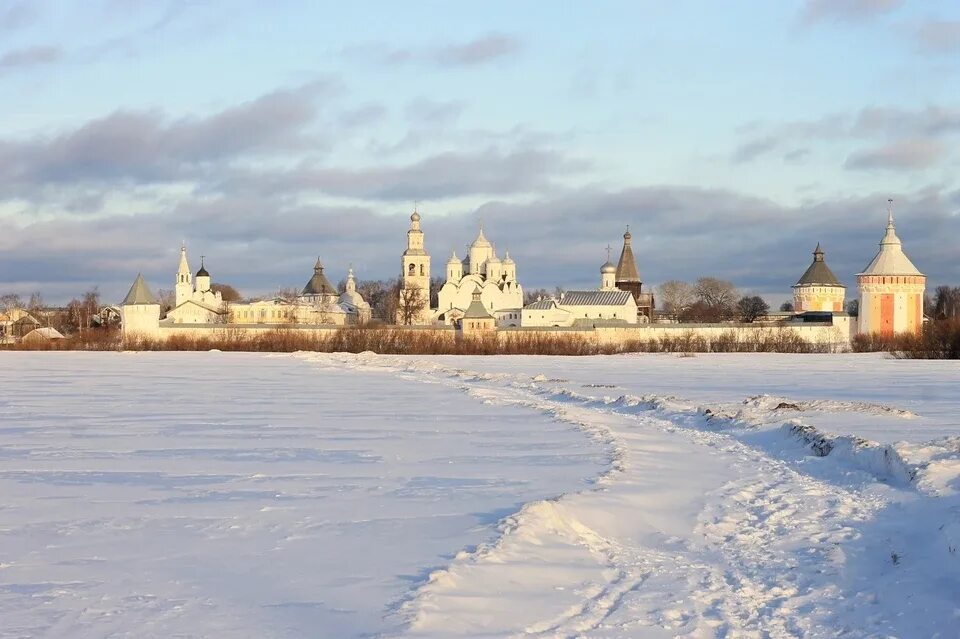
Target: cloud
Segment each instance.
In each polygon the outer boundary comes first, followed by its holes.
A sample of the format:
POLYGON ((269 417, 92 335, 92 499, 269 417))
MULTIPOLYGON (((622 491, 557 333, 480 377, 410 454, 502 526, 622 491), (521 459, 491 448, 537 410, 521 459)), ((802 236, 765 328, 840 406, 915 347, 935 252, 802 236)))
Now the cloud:
POLYGON ((333 196, 392 201, 422 199, 439 199, 476 195, 528 193, 551 185, 554 178, 589 168, 586 162, 572 159, 556 151, 544 150, 500 151, 494 147, 478 151, 439 153, 408 164, 359 168, 302 167, 294 170, 275 173, 239 174, 233 183, 237 188, 250 187, 267 192, 289 192, 312 191, 333 196))
POLYGON ((793 163, 799 162, 810 155, 811 151, 809 148, 797 148, 783 154, 783 158, 784 162, 793 163))
POLYGON ((861 22, 874 18, 879 15, 890 12, 898 8, 903 4, 903 0, 806 0, 801 11, 801 21, 807 25, 828 21, 861 22))
POLYGON ((445 66, 473 66, 497 59, 514 55, 521 50, 521 44, 517 38, 502 34, 490 34, 462 44, 441 47, 432 53, 431 57, 438 63, 445 66))
POLYGON ((11 71, 26 68, 44 65, 59 61, 63 56, 62 52, 58 47, 44 46, 32 47, 12 50, 0 56, 0 74, 11 71))
POLYGON ((346 56, 364 58, 381 64, 396 65, 411 63, 419 63, 442 67, 472 67, 517 55, 522 49, 522 42, 514 36, 498 33, 492 33, 464 42, 437 46, 396 48, 380 43, 365 44, 347 47, 342 51, 346 56))
POLYGON ((776 137, 770 136, 750 140, 736 148, 732 156, 732 161, 737 164, 742 163, 749 162, 775 149, 779 143, 776 137))
POLYGON ((405 110, 405 115, 408 120, 416 124, 428 124, 432 127, 445 126, 453 123, 459 118, 464 109, 464 103, 459 101, 437 101, 421 97, 413 100, 408 104, 405 110))
POLYGON ((942 143, 935 140, 920 138, 913 138, 896 141, 873 148, 851 154, 843 166, 848 169, 865 170, 881 169, 886 170, 918 170, 928 168, 932 166, 945 156, 946 150, 942 143))
POLYGON ((0 10, 0 32, 5 32, 14 31, 24 27, 32 23, 36 18, 36 8, 34 4, 26 0, 9 3, 6 7, 0 10))
POLYGON ((868 136, 880 134, 888 135, 933 136, 950 133, 960 132, 960 109, 943 107, 930 105, 920 110, 908 110, 897 108, 887 108, 871 107, 865 108, 858 113, 851 128, 851 135, 868 136))
POLYGON ((921 24, 914 33, 914 41, 918 50, 924 53, 933 54, 950 54, 960 52, 960 20, 931 20, 921 24))
POLYGON ((207 116, 171 119, 156 111, 117 111, 107 116, 90 121, 75 129, 52 136, 20 141, 0 140, 0 181, 30 184, 95 180, 169 181, 201 177, 209 162, 226 160, 246 155, 304 148, 312 142, 305 133, 317 114, 317 99, 332 92, 330 83, 316 82, 294 89, 276 91, 207 116))

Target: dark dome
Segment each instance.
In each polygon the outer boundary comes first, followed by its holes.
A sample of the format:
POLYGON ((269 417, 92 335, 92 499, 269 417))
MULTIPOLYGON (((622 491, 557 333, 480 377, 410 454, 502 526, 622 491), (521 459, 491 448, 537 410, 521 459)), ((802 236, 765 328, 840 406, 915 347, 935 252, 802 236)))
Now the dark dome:
POLYGON ((209 277, 209 274, 206 269, 202 266, 201 267, 198 271, 197 270, 196 277, 209 277))

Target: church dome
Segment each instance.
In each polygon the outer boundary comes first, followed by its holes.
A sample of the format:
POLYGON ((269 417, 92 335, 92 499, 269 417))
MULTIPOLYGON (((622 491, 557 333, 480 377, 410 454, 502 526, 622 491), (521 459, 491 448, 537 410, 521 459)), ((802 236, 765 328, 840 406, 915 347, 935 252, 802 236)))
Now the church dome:
POLYGON ((461 260, 457 256, 455 251, 453 251, 451 256, 448 261, 448 265, 457 265, 461 264, 461 260))
POLYGON ((422 219, 421 218, 420 214, 415 210, 411 216, 410 217, 411 221, 414 222, 418 222, 422 219))
POLYGON ((486 248, 493 246, 485 236, 482 227, 481 228, 478 235, 472 245, 473 248, 477 248, 481 247, 486 248))
POLYGON ((502 263, 505 265, 514 265, 515 263, 514 261, 510 256, 508 251, 505 252, 505 257, 502 263))
POLYGON ((494 253, 487 260, 487 264, 501 264, 501 261, 499 257, 494 253))
POLYGON ((201 260, 201 265, 200 269, 196 272, 196 277, 209 277, 209 275, 208 271, 204 268, 203 257, 201 260))
POLYGON ((615 274, 617 269, 616 265, 609 261, 601 266, 601 273, 606 274, 615 274))

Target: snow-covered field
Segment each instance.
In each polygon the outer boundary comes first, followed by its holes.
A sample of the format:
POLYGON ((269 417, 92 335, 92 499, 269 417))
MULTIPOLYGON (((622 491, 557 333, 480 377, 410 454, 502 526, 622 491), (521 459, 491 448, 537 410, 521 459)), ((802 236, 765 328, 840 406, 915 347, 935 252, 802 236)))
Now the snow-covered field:
POLYGON ((516 357, 396 357, 336 354, 263 355, 216 353, 0 353, 0 637, 366 637, 370 636, 715 637, 958 637, 960 628, 960 363, 891 360, 879 355, 644 355, 588 358, 516 357))

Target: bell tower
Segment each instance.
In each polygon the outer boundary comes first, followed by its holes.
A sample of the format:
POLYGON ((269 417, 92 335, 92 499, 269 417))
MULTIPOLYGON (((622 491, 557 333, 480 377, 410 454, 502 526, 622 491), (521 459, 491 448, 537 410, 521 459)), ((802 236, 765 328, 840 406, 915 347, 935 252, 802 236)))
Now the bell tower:
POLYGON ((427 324, 430 320, 430 257, 424 249, 424 235, 420 225, 421 217, 416 208, 410 218, 411 224, 407 234, 407 247, 402 256, 401 286, 397 320, 397 324, 427 324))
POLYGON ((187 260, 187 256, 185 244, 181 245, 179 265, 175 285, 175 299, 174 308, 178 307, 186 301, 192 298, 193 292, 192 275, 187 260))

